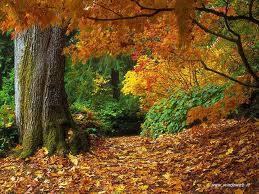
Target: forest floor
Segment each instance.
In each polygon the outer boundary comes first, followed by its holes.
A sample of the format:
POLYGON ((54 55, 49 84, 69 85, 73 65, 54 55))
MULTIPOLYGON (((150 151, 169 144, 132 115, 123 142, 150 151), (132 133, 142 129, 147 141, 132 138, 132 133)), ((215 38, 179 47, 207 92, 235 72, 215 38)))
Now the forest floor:
POLYGON ((87 154, 75 156, 70 155, 66 158, 57 156, 47 156, 44 149, 39 150, 34 156, 24 160, 15 158, 11 156, 0 160, 0 193, 91 193, 188 193, 233 193, 237 194, 246 193, 254 193, 258 192, 258 182, 257 178, 258 170, 256 167, 258 159, 258 126, 247 120, 238 121, 232 120, 226 120, 217 125, 208 127, 204 125, 190 129, 176 135, 164 135, 155 140, 136 136, 109 138, 101 140, 94 138, 92 140, 93 145, 91 151, 87 154))

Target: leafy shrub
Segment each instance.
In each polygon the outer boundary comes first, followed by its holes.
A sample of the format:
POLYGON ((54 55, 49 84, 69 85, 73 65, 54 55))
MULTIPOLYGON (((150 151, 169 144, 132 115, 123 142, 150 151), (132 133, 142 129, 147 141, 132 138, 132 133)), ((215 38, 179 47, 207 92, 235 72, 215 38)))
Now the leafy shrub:
POLYGON ((98 116, 102 122, 103 124, 103 131, 104 129, 106 135, 119 135, 134 134, 138 133, 141 124, 143 120, 143 116, 140 112, 138 100, 136 98, 129 96, 123 96, 119 101, 115 100, 112 100, 104 102, 100 108, 98 112, 98 116))
POLYGON ((110 136, 114 135, 137 134, 140 128, 140 125, 143 121, 143 116, 140 112, 138 99, 131 96, 121 96, 120 100, 116 100, 110 97, 106 96, 105 95, 105 99, 102 95, 101 97, 96 97, 95 99, 91 99, 87 101, 78 101, 74 103, 71 107, 71 109, 74 115, 83 113, 87 113, 91 117, 85 117, 84 123, 95 123, 96 125, 88 126, 84 127, 91 133, 97 133, 110 136))
POLYGON ((3 82, 3 86, 1 91, 0 89, 0 128, 7 128, 13 125, 14 119, 14 71, 13 69, 9 75, 9 78, 4 77, 3 82))
POLYGON ((11 147, 15 145, 18 141, 18 129, 17 129, 13 127, 8 127, 10 128, 0 128, 0 157, 4 156, 6 155, 6 151, 11 147))
POLYGON ((14 126, 14 112, 11 106, 7 105, 2 105, 0 108, 0 157, 5 156, 7 150, 16 143, 18 143, 18 128, 17 130, 14 126))
POLYGON ((220 86, 222 87, 211 85, 201 88, 195 88, 189 92, 179 91, 177 94, 173 95, 168 99, 164 99, 154 105, 149 111, 146 116, 145 121, 142 126, 142 134, 154 137, 157 137, 161 134, 166 133, 175 133, 180 131, 187 127, 187 123, 186 122, 188 110, 192 108, 197 106, 202 105, 206 107, 211 105, 221 100, 224 96, 224 90, 226 86, 220 86))
POLYGON ((8 128, 12 126, 13 126, 14 122, 14 112, 12 108, 10 106, 6 105, 2 105, 0 108, 0 128, 8 128))
POLYGON ((73 114, 73 118, 76 123, 80 128, 82 130, 88 132, 88 134, 95 134, 100 135, 101 131, 100 132, 101 124, 101 123, 96 116, 96 114, 91 110, 85 106, 83 108, 83 105, 78 106, 79 103, 77 103, 77 110, 74 105, 73 108, 74 112, 73 114), (81 109, 78 109, 79 108, 81 109), (76 110, 78 111, 75 111, 76 110))
MULTIPOLYGON (((88 65, 77 64, 73 65, 69 64, 66 69, 65 81, 66 91, 70 102, 73 103, 77 101, 85 101, 83 100, 88 99, 91 97, 91 93, 93 90, 94 85, 93 80, 95 75, 92 69, 93 68, 88 67, 88 65)), ((71 63, 70 61, 67 62, 71 63)))
POLYGON ((14 69, 12 69, 8 76, 3 78, 3 85, 1 90, 0 91, 0 106, 4 105, 8 105, 12 107, 13 109, 14 105, 14 69))

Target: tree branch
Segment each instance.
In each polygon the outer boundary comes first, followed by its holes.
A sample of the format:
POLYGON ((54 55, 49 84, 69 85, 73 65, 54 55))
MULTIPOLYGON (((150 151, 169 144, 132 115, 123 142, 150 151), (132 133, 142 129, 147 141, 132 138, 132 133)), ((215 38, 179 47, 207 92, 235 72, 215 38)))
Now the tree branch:
MULTIPOLYGON (((232 15, 228 16, 223 12, 208 8, 204 7, 206 6, 204 4, 203 7, 196 7, 195 10, 203 12, 210 13, 216 15, 220 17, 226 17, 228 21, 235 20, 246 20, 248 21, 256 24, 259 25, 259 20, 255 19, 252 14, 252 12, 253 4, 255 0, 251 0, 250 4, 249 5, 249 16, 243 15, 238 15, 236 16, 232 15)), ((157 11, 158 10, 166 12, 167 11, 175 11, 175 8, 155 8, 147 7, 141 4, 140 3, 138 0, 132 0, 132 2, 133 2, 142 9, 147 10, 157 11)))
MULTIPOLYGON (((168 12, 175 11, 175 8, 155 8, 147 7, 143 5, 137 0, 130 0, 133 2, 140 8, 144 10, 154 11, 152 13, 148 14, 142 14, 131 16, 122 16, 119 14, 120 18, 103 18, 92 17, 90 16, 86 18, 97 21, 108 21, 125 20, 143 17, 151 17, 159 13, 164 12, 168 12)), ((214 14, 214 15, 225 18, 230 21, 235 20, 246 20, 253 23, 257 25, 259 25, 259 20, 255 19, 252 14, 252 9, 254 1, 255 0, 251 0, 251 2, 249 6, 249 16, 243 15, 238 15, 236 16, 232 15, 228 16, 223 12, 208 8, 204 7, 206 6, 200 7, 196 7, 195 10, 198 11, 214 14)), ((103 6, 102 7, 104 8, 110 11, 111 11, 117 15, 119 15, 114 10, 110 10, 107 8, 103 6)))
POLYGON ((163 11, 157 10, 155 11, 151 12, 153 13, 144 14, 140 14, 132 16, 126 16, 115 18, 106 18, 90 17, 92 16, 85 17, 88 19, 98 21, 111 21, 126 20, 134 19, 139 18, 145 18, 152 17, 160 13, 161 12, 163 11))
MULTIPOLYGON (((230 21, 239 20, 246 20, 253 23, 257 25, 259 25, 259 20, 255 19, 252 15, 253 14, 249 14, 249 16, 243 15, 239 15, 235 16, 233 15, 227 16, 224 12, 213 10, 215 9, 206 8, 205 6, 203 7, 194 8, 198 11, 199 11, 213 14, 220 17, 224 17, 228 18, 226 19, 230 21)), ((252 8, 251 11, 252 13, 252 8)))
POLYGON ((231 37, 228 37, 228 36, 215 32, 207 28, 198 22, 197 20, 193 19, 194 24, 195 24, 205 32, 216 36, 219 37, 220 37, 231 42, 232 42, 236 43, 237 41, 238 40, 231 37))
POLYGON ((229 31, 230 32, 234 35, 238 37, 241 36, 233 30, 231 28, 227 19, 228 12, 229 6, 229 1, 227 0, 226 3, 225 14, 226 16, 224 18, 225 23, 227 28, 229 31))
POLYGON ((120 17, 122 17, 124 16, 120 14, 111 9, 104 6, 100 4, 94 2, 94 4, 100 6, 100 7, 109 11, 120 17))
POLYGON ((221 72, 220 72, 209 67, 208 67, 204 61, 200 59, 187 59, 183 58, 175 53, 174 51, 173 54, 174 54, 179 58, 184 61, 191 62, 197 62, 201 63, 204 69, 208 71, 212 72, 226 78, 227 79, 228 79, 237 83, 244 86, 252 88, 259 89, 259 85, 253 85, 242 82, 221 72))
POLYGON ((229 76, 225 74, 210 68, 206 65, 204 61, 200 60, 196 60, 200 62, 205 70, 210 71, 219 75, 226 78, 239 84, 247 87, 254 88, 258 89, 259 87, 259 86, 255 85, 248 84, 240 81, 229 76))
POLYGON ((157 11, 164 11, 164 12, 169 11, 173 11, 176 9, 174 8, 155 8, 147 7, 141 4, 140 3, 138 0, 130 0, 133 2, 139 7, 144 10, 157 11))
POLYGON ((254 78, 256 82, 258 87, 259 87, 259 78, 253 70, 248 61, 245 55, 241 39, 240 35, 239 34, 238 38, 237 42, 236 42, 238 50, 238 52, 241 58, 248 73, 250 73, 253 78, 254 78))
MULTIPOLYGON (((232 38, 219 33, 213 31, 207 28, 195 20, 193 18, 194 23, 198 26, 203 30, 206 32, 222 38, 231 42, 235 43, 237 46, 238 52, 245 67, 247 71, 255 80, 258 86, 259 86, 259 79, 255 72, 254 72, 247 59, 245 55, 241 39, 241 36, 233 31, 237 37, 237 39, 232 38)), ((228 29, 230 28, 228 25, 228 29)))

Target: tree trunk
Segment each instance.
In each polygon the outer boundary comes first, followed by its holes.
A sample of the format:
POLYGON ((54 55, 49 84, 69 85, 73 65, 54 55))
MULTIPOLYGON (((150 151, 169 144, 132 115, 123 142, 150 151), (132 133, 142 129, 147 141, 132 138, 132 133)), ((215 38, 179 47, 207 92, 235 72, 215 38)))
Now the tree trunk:
POLYGON ((120 95, 119 82, 119 71, 114 69, 115 68, 112 68, 111 73, 111 81, 113 93, 113 98, 117 100, 119 100, 120 95))
POLYGON ((42 146, 46 147, 50 154, 57 152, 58 153, 63 153, 66 149, 66 140, 67 128, 73 123, 72 118, 69 112, 67 100, 64 85, 65 58, 62 54, 65 43, 65 30, 58 27, 51 27, 43 30, 36 26, 35 26, 30 29, 17 35, 15 42, 15 101, 16 123, 20 130, 20 140, 23 146, 23 150, 22 157, 26 157, 34 153, 36 149, 42 146))

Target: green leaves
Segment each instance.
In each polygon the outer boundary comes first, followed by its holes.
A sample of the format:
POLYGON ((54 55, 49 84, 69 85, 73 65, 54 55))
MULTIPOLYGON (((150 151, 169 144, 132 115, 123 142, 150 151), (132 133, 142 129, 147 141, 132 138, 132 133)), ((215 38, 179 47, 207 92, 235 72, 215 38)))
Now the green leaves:
POLYGON ((181 91, 172 96, 168 99, 164 99, 154 105, 147 114, 144 124, 142 126, 142 135, 150 135, 155 138, 164 133, 176 133, 188 127, 186 122, 188 110, 194 107, 201 105, 205 106, 209 106, 217 102, 224 97, 223 93, 225 86, 220 87, 211 85, 201 88, 194 88, 192 91, 188 93, 181 91))

